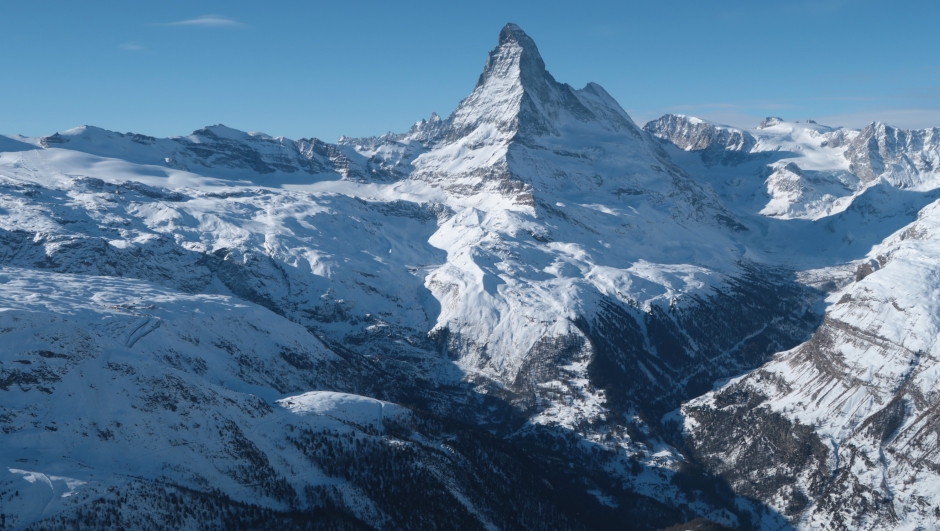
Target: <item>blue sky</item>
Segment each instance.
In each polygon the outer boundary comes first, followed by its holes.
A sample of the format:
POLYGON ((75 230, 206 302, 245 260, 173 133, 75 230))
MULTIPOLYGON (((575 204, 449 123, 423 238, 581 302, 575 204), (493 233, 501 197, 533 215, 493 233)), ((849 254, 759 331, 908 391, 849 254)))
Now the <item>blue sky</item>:
POLYGON ((85 124, 158 136, 180 135, 214 123, 293 138, 313 136, 333 142, 339 135, 362 136, 402 130, 434 111, 446 116, 472 89, 503 24, 514 21, 535 39, 553 76, 578 88, 590 81, 601 83, 640 124, 669 112, 688 114, 750 128, 766 115, 859 127, 875 119, 905 127, 940 126, 940 57, 936 26, 940 16, 940 1, 817 0, 588 2, 556 1, 391 2, 164 1, 7 2, 0 11, 0 133, 41 136, 85 124))

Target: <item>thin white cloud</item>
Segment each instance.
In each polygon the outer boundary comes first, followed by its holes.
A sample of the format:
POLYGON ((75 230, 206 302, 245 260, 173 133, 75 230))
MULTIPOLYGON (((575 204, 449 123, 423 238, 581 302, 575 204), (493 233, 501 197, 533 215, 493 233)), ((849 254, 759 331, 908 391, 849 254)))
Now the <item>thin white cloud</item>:
POLYGON ((119 45, 120 49, 128 51, 140 51, 144 49, 144 47, 138 43, 134 42, 126 42, 119 45))
POLYGON ((177 21, 158 25, 169 26, 209 27, 244 27, 247 25, 233 19, 219 15, 204 15, 196 18, 177 21))

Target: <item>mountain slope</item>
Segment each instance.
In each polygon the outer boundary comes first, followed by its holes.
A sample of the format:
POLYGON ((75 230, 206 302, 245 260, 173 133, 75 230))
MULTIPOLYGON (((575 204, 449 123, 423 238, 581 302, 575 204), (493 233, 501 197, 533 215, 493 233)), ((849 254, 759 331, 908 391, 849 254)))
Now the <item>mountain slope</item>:
MULTIPOLYGON (((530 38, 508 25, 476 91, 450 119, 421 122, 408 133, 305 150, 302 143, 213 126, 180 138, 152 139, 86 127, 21 143, 38 149, 3 153, 2 264, 36 286, 60 273, 95 296, 99 277, 128 278, 125 291, 164 289, 167 301, 210 296, 266 308, 268 325, 248 324, 238 335, 225 328, 226 307, 205 306, 209 317, 188 326, 215 334, 206 353, 179 338, 155 340, 194 314, 180 302, 140 327, 148 333, 116 347, 108 334, 90 336, 85 354, 96 361, 111 348, 134 350, 125 366, 150 366, 146 381, 131 375, 119 387, 128 397, 170 396, 167 408, 143 410, 149 425, 135 419, 135 408, 102 411, 100 420, 122 445, 134 445, 140 426, 181 426, 196 412, 177 403, 199 396, 199 415, 214 419, 184 437, 151 443, 160 457, 145 467, 134 461, 83 460, 94 480, 55 449, 28 458, 35 468, 7 467, 94 484, 62 513, 65 522, 108 487, 142 494, 154 480, 197 491, 215 484, 217 502, 232 507, 251 502, 278 512, 330 507, 377 527, 389 526, 411 495, 388 499, 355 472, 332 467, 325 477, 293 471, 323 465, 322 456, 285 451, 292 423, 275 422, 263 434, 245 430, 257 423, 217 395, 278 411, 279 400, 311 391, 340 391, 403 403, 484 427, 508 438, 480 458, 495 459, 518 446, 529 448, 517 476, 549 479, 565 495, 555 510, 561 522, 576 513, 642 521, 652 529, 703 515, 730 522, 737 517, 721 508, 728 500, 697 501, 694 492, 671 484, 679 464, 677 452, 647 434, 646 419, 632 415, 633 439, 618 414, 609 413, 605 390, 595 387, 593 344, 609 333, 601 324, 610 310, 627 316, 641 335, 648 312, 667 334, 684 325, 657 313, 654 307, 675 307, 677 296, 730 286, 738 257, 708 243, 682 248, 700 234, 699 220, 720 242, 743 231, 713 195, 674 166, 597 85, 576 91, 551 79, 530 38), (291 325, 323 354, 319 358, 265 343, 291 325), (500 99, 492 92, 507 84, 520 93, 505 121, 481 107, 500 99), (551 480, 538 473, 560 448, 580 466, 551 480), (205 442, 210 428, 239 425, 238 441, 205 442), (226 355, 241 363, 224 377, 200 371, 226 355), (479 172, 503 175, 509 187, 474 178, 479 172), (631 179, 600 178, 600 172, 634 172, 631 179), (238 475, 249 468, 265 475, 264 481, 238 475), (582 137, 603 149, 567 145, 582 137), (481 147, 472 139, 496 131, 481 147), (454 166, 441 169, 434 161, 451 160, 454 166), (605 447, 603 458, 586 448, 605 447), (624 204, 608 205, 611 192, 624 204), (126 483, 125 474, 144 483, 126 483)), ((87 370, 70 368, 41 390, 19 366, 40 351, 57 352, 21 330, 3 365, 9 393, 29 393, 22 400, 52 411, 87 370)), ((529 522, 544 509, 523 507, 530 494, 472 497, 475 480, 446 467, 439 481, 484 525, 501 520, 500 510, 529 522)), ((683 379, 682 366, 704 367, 714 348, 665 362, 640 388, 661 389, 683 379)), ((96 329, 96 313, 76 310, 74 301, 36 310, 51 320, 67 319, 71 330, 96 329)), ((409 475, 438 454, 422 445, 438 438, 436 426, 419 430, 415 458, 401 465, 409 475)), ((49 419, 66 448, 85 447, 86 425, 49 419)), ((17 504, 16 527, 55 514, 56 504, 37 512, 17 504)), ((10 414, 10 429, 34 435, 46 429, 10 414)), ((654 346, 623 353, 606 346, 605 353, 634 363, 654 346)), ((784 311, 799 319, 806 306, 797 296, 784 311)), ((765 324, 759 319, 734 332, 750 335, 765 324)), ((463 429, 455 440, 472 441, 482 435, 463 429)), ((641 396, 619 397, 618 412, 641 396)), ((27 477, 11 471, 11 487, 27 477)), ((374 451, 383 454, 400 443, 391 442, 374 451)))
POLYGON ((831 128, 811 121, 788 122, 778 118, 769 118, 754 130, 740 130, 685 116, 668 115, 647 124, 644 129, 663 141, 678 164, 713 186, 732 210, 742 210, 780 219, 819 219, 842 212, 869 187, 883 181, 896 188, 920 191, 933 190, 938 186, 936 166, 940 152, 937 129, 913 131, 902 130, 879 123, 873 123, 861 131, 831 128))
MULTIPOLYGON (((598 84, 576 89, 553 79, 532 39, 515 24, 504 27, 474 90, 447 119, 433 115, 404 133, 326 143, 315 139, 292 140, 212 126, 168 140, 83 126, 44 138, 0 138, 0 319, 8 347, 0 353, 0 424, 4 430, 1 528, 249 526, 338 529, 509 529, 634 527, 654 530, 701 518, 740 528, 812 526, 808 513, 834 519, 839 498, 825 498, 828 441, 805 414, 853 426, 876 413, 833 402, 795 414, 787 393, 758 389, 783 412, 764 413, 762 398, 737 402, 738 379, 709 395, 714 383, 743 373, 770 374, 801 389, 819 357, 781 365, 777 352, 802 352, 829 333, 856 271, 889 271, 872 247, 911 229, 921 209, 935 201, 936 134, 874 126, 860 132, 772 119, 748 132, 682 116, 667 116, 641 129, 598 84), (756 487, 733 475, 724 462, 759 475, 762 447, 735 455, 736 433, 749 444, 778 429, 794 437, 798 459, 756 487), (687 441, 671 434, 662 416, 683 405, 687 441), (744 416, 727 419, 727 403, 744 416)), ((930 381, 896 398, 899 370, 865 400, 895 404, 885 416, 930 431, 930 381), (906 413, 917 392, 922 422, 906 413)), ((919 291, 902 308, 924 306, 916 333, 928 338, 932 309, 919 291)), ((926 475, 933 457, 924 434, 910 437, 927 450, 909 468, 926 475)), ((900 266, 882 290, 896 289, 904 278, 933 274, 900 266)), ((885 527, 893 515, 871 511, 857 521, 885 527)), ((865 356, 850 369, 881 367, 865 356)), ((877 493, 869 473, 851 473, 877 493)))
POLYGON ((794 518, 802 529, 921 529, 927 522, 936 522, 940 501, 936 495, 938 482, 937 379, 940 369, 935 345, 938 331, 936 240, 939 205, 935 202, 921 212, 918 220, 873 249, 867 261, 860 263, 849 284, 827 297, 830 305, 825 321, 808 342, 781 354, 762 368, 682 407, 696 453, 743 492, 764 499, 794 518), (767 433, 791 432, 799 443, 784 450, 769 443, 767 433), (766 468, 778 471, 754 481, 766 468))

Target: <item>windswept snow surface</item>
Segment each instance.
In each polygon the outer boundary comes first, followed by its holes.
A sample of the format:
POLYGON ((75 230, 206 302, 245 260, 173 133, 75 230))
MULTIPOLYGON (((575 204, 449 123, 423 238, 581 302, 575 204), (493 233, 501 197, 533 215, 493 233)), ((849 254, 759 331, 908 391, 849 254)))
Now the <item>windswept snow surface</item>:
MULTIPOLYGON (((6 346, 0 359, 0 388, 4 392, 2 457, 4 505, 8 521, 21 525, 51 514, 128 478, 166 478, 192 488, 221 487, 235 499, 254 500, 259 493, 255 486, 282 478, 299 486, 316 484, 317 473, 297 451, 282 445, 290 425, 334 426, 366 424, 370 419, 349 406, 365 403, 384 411, 381 401, 347 394, 316 392, 282 398, 286 392, 338 384, 325 369, 338 358, 303 328, 257 305, 222 295, 188 294, 134 279, 72 275, 5 267, 0 268, 0 326, 6 346), (312 403, 301 411, 273 409, 274 404, 312 403), (299 365, 321 370, 297 371, 299 365), (65 499, 89 489, 86 496, 65 499), (255 466, 245 467, 250 454, 255 466)), ((391 405, 386 415, 403 415, 402 409, 391 405)), ((270 498, 266 503, 279 507, 284 501, 270 498)))

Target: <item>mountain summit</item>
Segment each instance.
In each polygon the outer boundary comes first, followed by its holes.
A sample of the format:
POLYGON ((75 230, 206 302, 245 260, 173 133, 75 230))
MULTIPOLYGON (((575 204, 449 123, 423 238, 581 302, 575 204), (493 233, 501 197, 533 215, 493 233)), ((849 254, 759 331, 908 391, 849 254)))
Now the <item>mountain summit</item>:
POLYGON ((494 74, 499 75, 499 66, 505 66, 505 60, 510 58, 517 59, 521 74, 549 75, 545 68, 545 64, 534 41, 517 25, 509 23, 500 31, 498 47, 491 52, 483 72, 480 77, 476 87, 482 86, 489 75, 494 74))
MULTIPOLYGON (((596 83, 590 83, 580 90, 559 82, 549 73, 534 41, 516 24, 507 24, 500 32, 497 47, 489 53, 484 69, 473 92, 462 101, 439 130, 438 137, 422 137, 423 150, 410 161, 414 168, 409 177, 432 183, 453 193, 470 194, 495 191, 523 205, 534 205, 532 191, 544 194, 556 190, 574 188, 599 191, 603 184, 619 186, 616 182, 596 179, 600 166, 617 166, 610 172, 617 175, 643 174, 652 165, 661 165, 658 148, 649 135, 644 135, 615 100, 596 83), (537 166, 531 162, 547 153, 556 154, 537 166)), ((401 161, 401 149, 389 145, 371 153, 394 163, 401 161)))
POLYGON ((501 30, 497 47, 490 52, 485 66, 473 93, 460 104, 452 117, 452 129, 450 138, 465 136, 484 124, 494 125, 500 132, 518 134, 528 137, 559 134, 559 122, 569 119, 585 122, 597 120, 599 116, 584 99, 601 96, 607 106, 613 105, 616 114, 626 115, 601 88, 593 83, 579 92, 568 85, 558 83, 548 71, 535 43, 519 26, 509 23, 501 30))

